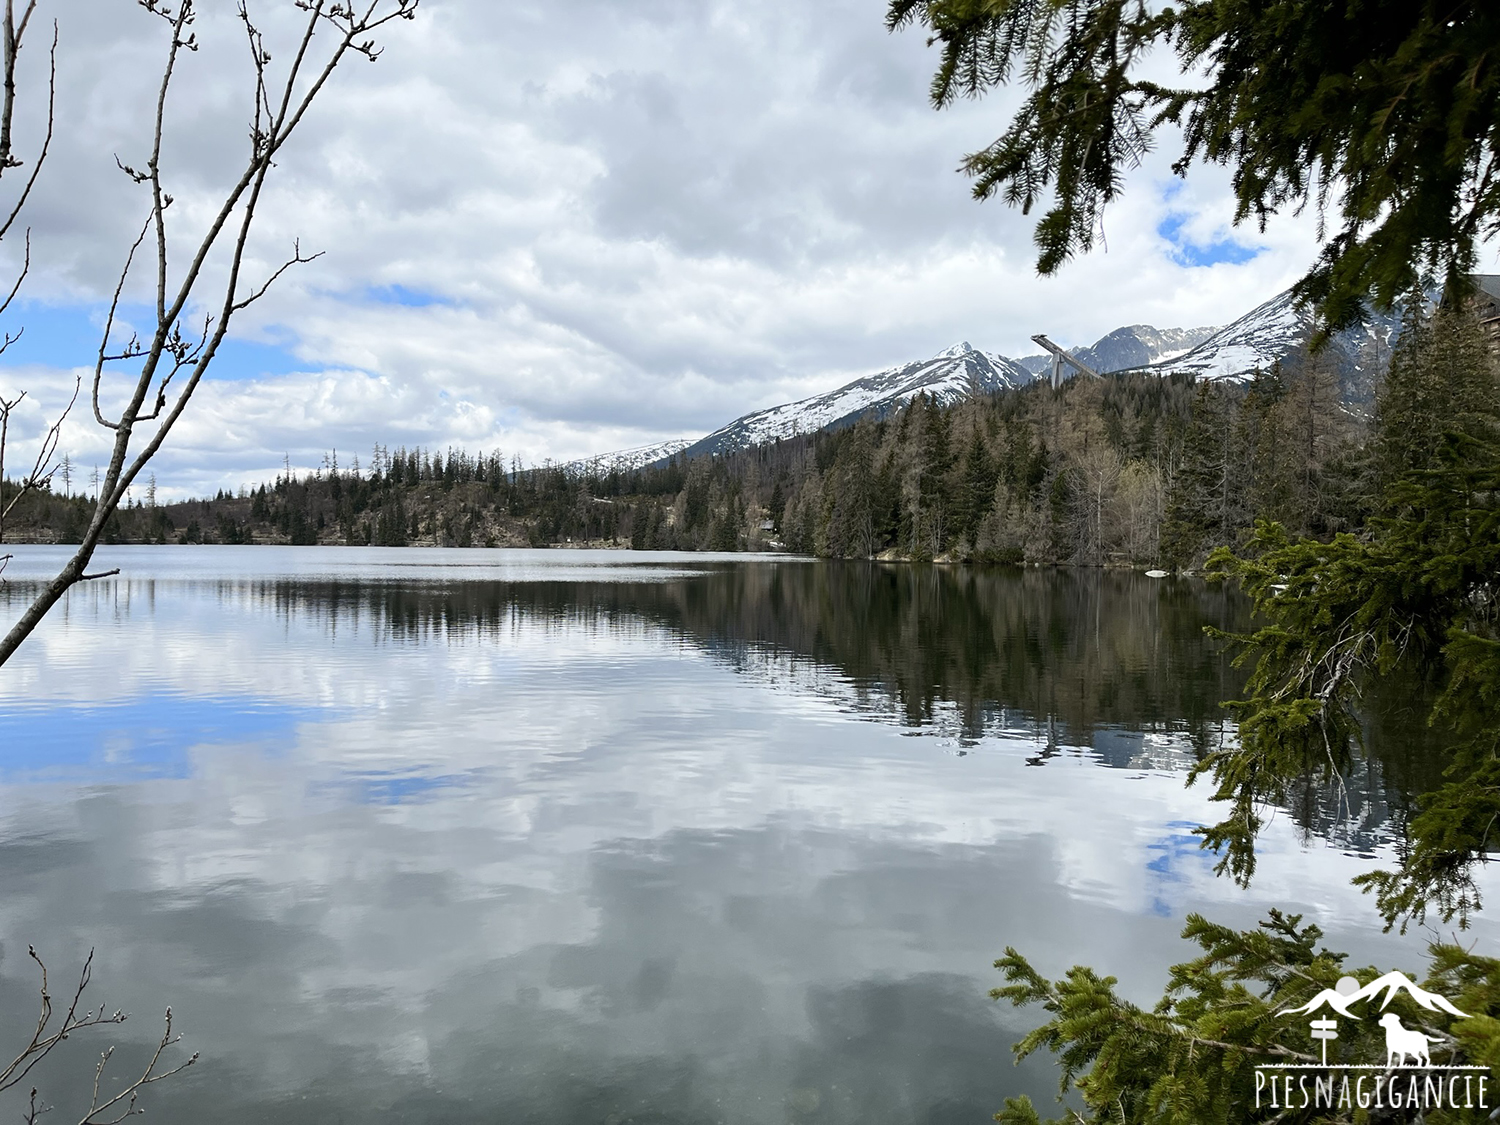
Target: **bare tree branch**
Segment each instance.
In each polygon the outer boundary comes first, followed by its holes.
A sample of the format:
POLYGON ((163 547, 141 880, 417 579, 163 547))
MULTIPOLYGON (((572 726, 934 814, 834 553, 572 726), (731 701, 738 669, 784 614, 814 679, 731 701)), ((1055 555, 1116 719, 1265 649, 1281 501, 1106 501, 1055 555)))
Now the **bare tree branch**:
MULTIPOLYGON (((97 492, 94 511, 77 550, 0 640, 2 665, 70 587, 114 572, 88 573, 87 567, 109 520, 144 467, 159 450, 188 405, 224 338, 234 315, 260 299, 290 268, 316 259, 294 243, 293 253, 262 284, 243 290, 241 283, 249 238, 274 159, 291 138, 340 63, 352 53, 374 62, 381 53, 374 34, 396 19, 413 20, 421 0, 299 0, 293 1, 307 18, 284 75, 272 81, 272 56, 245 0, 237 4, 253 70, 248 157, 179 276, 170 269, 167 213, 173 198, 165 189, 161 156, 172 85, 183 51, 196 52, 195 0, 137 0, 142 9, 169 24, 169 40, 155 102, 149 157, 140 167, 116 158, 118 166, 133 183, 150 187, 149 215, 125 259, 95 359, 91 396, 95 422, 114 434, 109 462, 97 492), (135 336, 120 352, 110 353, 109 337, 136 255, 148 235, 155 235, 155 324, 146 342, 135 336), (181 323, 204 283, 210 256, 233 229, 217 312, 204 317, 202 333, 185 335, 181 323), (116 420, 106 419, 99 403, 108 364, 121 361, 140 362, 128 396, 116 420), (331 44, 318 62, 312 48, 320 31, 331 32, 331 44), (141 423, 155 423, 143 445, 134 443, 141 423)), ((42 443, 46 454, 28 479, 42 483, 50 480, 50 458, 55 454, 64 413, 42 443)), ((23 24, 37 0, 29 0, 23 24)))
POLYGON ((165 1030, 145 1068, 140 1075, 113 1097, 101 1103, 100 1085, 104 1070, 114 1051, 112 1046, 104 1051, 96 1068, 90 1108, 78 1125, 118 1125, 127 1118, 144 1112, 137 1104, 140 1093, 146 1086, 174 1076, 196 1063, 200 1056, 196 1052, 176 1067, 160 1072, 156 1070, 164 1051, 181 1040, 181 1034, 174 1035, 172 1025, 172 1012, 169 1006, 165 1013, 165 1030), (119 1111, 115 1117, 103 1116, 118 1107, 119 1111))
MULTIPOLYGON (((11 133, 14 104, 16 59, 22 45, 25 28, 35 7, 36 0, 30 0, 19 27, 13 24, 13 0, 6 0, 4 27, 0 30, 4 43, 3 68, 4 95, 0 105, 0 178, 8 169, 23 166, 12 150, 11 133)), ((0 240, 6 236, 28 199, 47 157, 54 134, 58 29, 54 20, 53 37, 49 59, 48 102, 44 140, 25 185, 0 227, 0 240)))
POLYGON ((136 358, 143 353, 137 336, 133 334, 123 353, 112 356, 106 354, 109 339, 123 291, 136 255, 150 230, 151 222, 149 217, 128 252, 114 292, 101 335, 100 345, 92 381, 92 403, 95 420, 100 426, 110 429, 118 429, 119 423, 109 421, 103 416, 100 406, 99 393, 106 361, 136 358))
POLYGON ((258 288, 243 299, 233 303, 231 311, 239 311, 248 307, 263 296, 276 281, 289 269, 296 265, 309 263, 323 256, 325 252, 321 251, 307 256, 302 255, 300 249, 300 241, 294 241, 294 254, 272 273, 270 277, 258 288))
MULTIPOLYGON (((30 269, 31 261, 31 249, 30 228, 25 233, 23 260, 22 266, 10 291, 0 304, 0 315, 6 311, 16 296, 30 269)), ((20 338, 23 328, 12 337, 7 331, 4 335, 4 341, 0 348, 0 353, 7 349, 10 345, 20 338)))
MULTIPOLYGON (((0 1092, 14 1087, 61 1042, 78 1031, 98 1026, 123 1024, 128 1017, 121 1009, 110 1013, 102 1006, 80 1010, 83 994, 92 980, 94 951, 90 950, 69 1004, 60 1023, 53 1027, 54 1011, 47 968, 33 946, 28 952, 39 968, 41 978, 39 1014, 31 1039, 9 1065, 0 1070, 0 1092)), ((199 1060, 197 1052, 177 1067, 163 1071, 157 1069, 165 1050, 180 1041, 181 1035, 173 1035, 171 1008, 166 1010, 166 1029, 143 1071, 114 1097, 102 1102, 99 1088, 104 1068, 114 1051, 112 1046, 105 1050, 96 1068, 89 1112, 80 1120, 79 1125, 117 1125, 127 1117, 144 1112, 137 1104, 140 1091, 146 1086, 179 1073, 199 1060), (116 1117, 100 1117, 122 1104, 125 1109, 116 1117)), ((24 1120, 30 1125, 51 1108, 38 1103, 38 1089, 32 1087, 24 1120)))
MULTIPOLYGON (((0 396, 0 541, 4 541, 5 519, 25 495, 48 486, 55 467, 52 460, 61 437, 61 428, 78 394, 76 385, 72 399, 42 437, 32 470, 18 482, 16 492, 7 499, 5 468, 10 425, 14 410, 26 396, 25 390, 9 399, 0 396)), ((0 175, 24 164, 14 153, 12 137, 16 92, 15 70, 26 28, 36 6, 36 0, 29 0, 18 24, 15 19, 14 0, 6 0, 0 35, 4 55, 0 55, 0 153, 0 175)), ((54 133, 56 92, 56 58, 58 31, 55 20, 49 59, 48 90, 45 135, 37 157, 19 195, 0 225, 0 241, 7 235, 30 196, 48 154, 54 133)), ((0 306, 0 314, 8 310, 31 268, 31 242, 29 229, 26 233, 22 267, 0 306)), ((0 334, 0 355, 21 338, 23 328, 13 334, 7 330, 0 334)), ((10 561, 11 555, 0 556, 0 575, 10 561)))
POLYGON ((40 1004, 37 1022, 30 1041, 14 1059, 0 1071, 0 1092, 21 1082, 31 1070, 70 1034, 81 1029, 108 1024, 122 1024, 128 1017, 120 1010, 107 1014, 103 1006, 78 1013, 83 994, 92 980, 93 949, 89 954, 80 973, 79 980, 61 1022, 55 1029, 51 1029, 54 1012, 47 968, 33 946, 27 951, 41 973, 40 1004))

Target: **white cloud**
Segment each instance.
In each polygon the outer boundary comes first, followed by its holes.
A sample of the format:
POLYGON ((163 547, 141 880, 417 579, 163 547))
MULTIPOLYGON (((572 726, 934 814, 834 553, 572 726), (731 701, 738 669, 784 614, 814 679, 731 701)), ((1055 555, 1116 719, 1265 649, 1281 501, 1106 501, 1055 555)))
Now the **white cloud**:
MULTIPOLYGON (((326 255, 292 275, 238 326, 246 337, 283 341, 316 376, 293 374, 210 388, 164 459, 161 475, 188 489, 264 471, 264 453, 284 447, 305 464, 333 445, 467 442, 562 459, 669 436, 696 436, 741 414, 966 340, 1008 354, 1029 353, 1032 332, 1083 343, 1127 322, 1179 326, 1227 322, 1291 282, 1314 256, 1313 218, 1285 219, 1244 241, 1266 248, 1249 263, 1185 269, 1156 230, 1170 210, 1194 239, 1222 238, 1233 207, 1224 172, 1199 171, 1168 200, 1170 144, 1151 157, 1106 219, 1107 248, 1070 264, 1055 278, 1035 277, 1028 219, 998 203, 975 204, 955 164, 1001 129, 1010 92, 936 114, 924 100, 934 56, 918 33, 884 34, 880 0, 844 0, 811 8, 785 0, 752 6, 665 0, 624 6, 577 0, 495 6, 430 0, 415 23, 396 26, 380 63, 346 66, 280 164, 253 248, 255 277, 274 267, 296 238, 326 255), (417 306, 379 299, 392 285, 431 301, 417 306), (197 468, 212 430, 216 470, 197 468)), ((54 302, 98 302, 110 287, 143 202, 113 167, 114 155, 139 160, 159 37, 151 19, 102 0, 84 0, 61 11, 60 139, 32 214, 37 265, 29 293, 54 302)), ((165 164, 183 229, 203 222, 243 143, 243 51, 227 12, 212 11, 199 22, 204 51, 183 60, 165 164)), ((295 11, 264 2, 274 54, 284 47, 295 11)), ((86 362, 87 340, 58 366, 86 362)))

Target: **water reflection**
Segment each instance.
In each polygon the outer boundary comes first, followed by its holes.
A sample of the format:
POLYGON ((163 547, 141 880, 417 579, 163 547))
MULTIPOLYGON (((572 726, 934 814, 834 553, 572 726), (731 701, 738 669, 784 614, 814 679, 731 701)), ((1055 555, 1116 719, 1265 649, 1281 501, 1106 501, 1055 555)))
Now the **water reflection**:
MULTIPOLYGON (((146 1037, 152 1009, 169 1000, 207 1063, 184 1084, 158 1090, 151 1114, 166 1121, 523 1120, 542 1122, 984 1122, 1008 1094, 1050 1098, 1055 1079, 1040 1058, 1014 1070, 1007 1050, 1025 1018, 989 1004, 990 961, 1012 943, 1054 976, 1076 961, 1106 965, 1139 997, 1157 990, 1187 909, 1248 925, 1268 903, 1305 911, 1363 959, 1400 964, 1419 944, 1380 938, 1368 903, 1347 885, 1378 841, 1378 814, 1357 840, 1306 835, 1330 812, 1316 803, 1272 824, 1250 895, 1215 878, 1191 831, 1213 811, 1176 773, 1224 731, 1213 705, 1238 683, 1200 628, 1242 625, 1243 606, 1225 592, 1120 574, 979 573, 954 569, 668 559, 644 569, 530 558, 450 582, 434 572, 257 548, 184 567, 168 580, 101 583, 80 592, 0 679, 0 1000, 12 1035, 31 983, 21 951, 35 940, 57 961, 97 944, 111 1001, 134 1009, 146 1037)), ((1373 801, 1385 783, 1374 765, 1358 789, 1373 801)), ((47 1086, 66 1107, 62 1075, 47 1086)))
MULTIPOLYGON (((1246 604, 1228 591, 1185 582, 1157 582, 1132 573, 996 571, 851 563, 820 565, 716 565, 696 571, 585 581, 360 581, 356 579, 219 579, 189 584, 140 581, 101 584, 76 594, 69 609, 120 622, 140 609, 153 616, 159 589, 173 588, 172 598, 260 619, 365 645, 501 641, 523 623, 532 632, 631 638, 645 629, 663 630, 748 674, 777 679, 806 664, 811 675, 835 673, 852 708, 889 714, 917 727, 951 715, 965 739, 1024 725, 1047 728, 1052 744, 1087 747, 1100 728, 1152 730, 1169 724, 1199 740, 1218 736, 1222 724, 1217 702, 1237 692, 1244 680, 1203 636, 1204 625, 1231 627, 1245 623, 1246 604)), ((1105 739, 1098 749, 1112 763, 1120 741, 1105 739)))

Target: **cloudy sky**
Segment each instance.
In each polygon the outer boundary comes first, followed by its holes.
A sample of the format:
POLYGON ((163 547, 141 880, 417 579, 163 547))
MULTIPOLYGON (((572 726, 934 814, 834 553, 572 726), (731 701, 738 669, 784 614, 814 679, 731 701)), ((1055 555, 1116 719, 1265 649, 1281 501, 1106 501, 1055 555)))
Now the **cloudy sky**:
MULTIPOLYGON (((748 411, 822 391, 874 370, 933 354, 959 340, 1014 357, 1034 352, 1033 332, 1082 345, 1121 325, 1193 326, 1228 322, 1291 283, 1313 258, 1314 217, 1286 218, 1264 232, 1231 229, 1228 177, 1214 168, 1174 181, 1169 144, 1133 175, 1124 201, 1106 216, 1107 247, 1043 280, 1034 274, 1030 220, 998 203, 976 204, 956 163, 1003 128, 1006 94, 936 113, 924 96, 935 57, 919 32, 885 33, 882 0, 766 0, 750 5, 709 0, 423 0, 417 20, 390 28, 383 59, 344 67, 277 168, 252 249, 262 274, 297 240, 325 256, 289 275, 247 315, 155 467, 162 489, 180 495, 267 478, 284 461, 312 467, 328 449, 367 459, 373 443, 497 449, 535 463, 703 434, 748 411)), ((114 166, 142 159, 165 28, 127 0, 42 0, 59 25, 58 137, 29 210, 33 271, 5 326, 26 335, 0 361, 0 389, 31 391, 15 423, 23 438, 60 404, 97 347, 102 307, 144 213, 144 196, 114 166)), ((169 117, 165 168, 180 247, 187 247, 242 158, 249 97, 244 50, 226 0, 202 0, 201 51, 183 61, 169 117)), ((23 66, 22 145, 37 141, 46 30, 35 29, 23 66)), ((279 64, 296 33, 291 0, 253 0, 279 64)), ((85 467, 103 459, 101 432, 77 418, 64 444, 85 467)), ((15 262, 21 242, 14 232, 0 250, 15 262)))

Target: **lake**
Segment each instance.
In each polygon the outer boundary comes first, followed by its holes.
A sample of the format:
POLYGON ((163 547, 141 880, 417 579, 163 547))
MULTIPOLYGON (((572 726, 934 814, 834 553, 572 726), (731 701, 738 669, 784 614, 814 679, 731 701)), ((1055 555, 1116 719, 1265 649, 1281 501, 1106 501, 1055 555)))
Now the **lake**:
MULTIPOLYGON (((39 1083, 64 1115, 109 1041, 131 1063, 157 1034, 167 1003, 200 1064, 147 1093, 150 1121, 186 1122, 885 1123, 981 1123, 1019 1092, 1051 1105, 1057 1076, 1046 1058, 1013 1067, 1009 1046, 1042 1015, 995 1005, 993 960, 1011 944, 1049 974, 1090 963, 1142 1002, 1159 996, 1167 966, 1191 954, 1177 936, 1189 910, 1248 927, 1272 905, 1308 916, 1358 963, 1416 970, 1427 935, 1383 935, 1372 905, 1348 880, 1391 857, 1394 766, 1372 759, 1339 806, 1316 796, 1271 816, 1250 890, 1215 876, 1191 829, 1219 817, 1203 785, 1183 786, 1195 757, 1235 733, 1216 706, 1243 682, 1202 627, 1244 628, 1249 608, 1233 591, 1115 571, 1022 571, 625 552, 120 546, 96 558, 122 576, 76 589, 0 674, 0 1043, 22 1045, 36 1016, 32 943, 53 968, 53 993, 94 947, 96 1000, 134 1013, 128 1024, 63 1044, 39 1083)), ((0 593, 0 622, 18 615, 31 580, 61 562, 61 548, 20 547, 0 593)), ((1469 939, 1494 948, 1495 927, 1481 914, 1469 939)))

